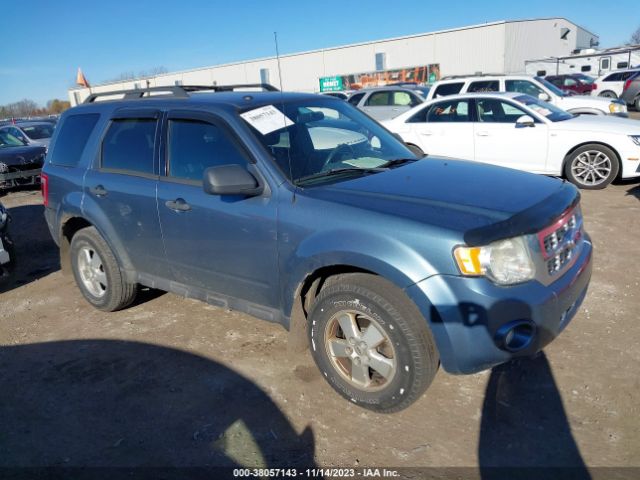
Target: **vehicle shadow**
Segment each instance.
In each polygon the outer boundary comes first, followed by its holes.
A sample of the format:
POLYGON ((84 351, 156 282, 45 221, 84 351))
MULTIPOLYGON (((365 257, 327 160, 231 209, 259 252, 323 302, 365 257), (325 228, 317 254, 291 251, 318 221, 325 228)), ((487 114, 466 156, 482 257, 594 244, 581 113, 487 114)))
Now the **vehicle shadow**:
POLYGON ((8 208, 11 219, 9 226, 9 232, 14 244, 16 257, 14 263, 14 270, 10 277, 0 282, 0 294, 34 281, 60 269, 58 248, 51 238, 44 216, 42 205, 26 205, 8 208))
POLYGON ((504 479, 538 479, 543 478, 587 480, 591 477, 572 434, 563 403, 546 356, 541 352, 534 358, 521 358, 493 368, 487 387, 483 406, 479 444, 479 459, 481 478, 485 480, 504 479))
POLYGON ((627 190, 626 196, 635 196, 639 201, 640 199, 640 184, 633 186, 627 190))
MULTIPOLYGON (((285 467, 312 467, 314 462, 314 434, 309 426, 299 435, 270 397, 251 381, 217 362, 179 350, 144 343, 104 340, 76 340, 0 347, 0 452, 0 469, 32 479, 35 469, 44 467, 44 474, 52 467, 66 469, 81 467, 89 479, 100 475, 96 467, 104 467, 105 478, 136 477, 147 472, 150 478, 231 478, 231 470, 215 471, 212 467, 243 467, 252 468, 285 467)), ((74 472, 66 478, 78 478, 74 472)))

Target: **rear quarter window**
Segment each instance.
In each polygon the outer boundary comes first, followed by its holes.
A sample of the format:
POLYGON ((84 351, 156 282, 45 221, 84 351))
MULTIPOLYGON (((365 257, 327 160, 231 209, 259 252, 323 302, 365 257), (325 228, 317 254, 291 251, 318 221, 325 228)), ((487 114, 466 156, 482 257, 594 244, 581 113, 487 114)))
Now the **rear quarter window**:
POLYGON ((59 128, 61 129, 57 137, 50 159, 50 164, 70 167, 77 166, 81 158, 87 142, 99 118, 99 113, 93 113, 91 114, 83 114, 71 115, 67 117, 59 128))
POLYGON ((499 91, 499 80, 487 80, 485 81, 478 81, 472 82, 469 86, 467 91, 471 93, 472 92, 495 92, 499 91))

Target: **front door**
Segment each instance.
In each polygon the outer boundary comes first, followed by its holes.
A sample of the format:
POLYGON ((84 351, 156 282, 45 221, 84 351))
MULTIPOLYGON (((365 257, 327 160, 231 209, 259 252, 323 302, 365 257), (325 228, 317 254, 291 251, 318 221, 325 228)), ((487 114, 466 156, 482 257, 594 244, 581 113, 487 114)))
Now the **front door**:
POLYGON ((548 126, 537 119, 533 127, 517 125, 516 120, 522 116, 529 114, 511 102, 495 98, 480 98, 475 100, 477 112, 477 121, 474 125, 475 139, 475 157, 476 161, 537 173, 545 173, 548 145, 548 126))
POLYGON ((158 207, 167 258, 175 279, 178 283, 273 308, 278 305, 278 269, 276 245, 276 202, 268 192, 256 197, 213 195, 205 193, 202 187, 203 171, 209 167, 231 164, 247 165, 252 161, 240 142, 222 120, 205 113, 176 111, 169 113, 166 123, 164 158, 166 163, 158 185, 158 207))

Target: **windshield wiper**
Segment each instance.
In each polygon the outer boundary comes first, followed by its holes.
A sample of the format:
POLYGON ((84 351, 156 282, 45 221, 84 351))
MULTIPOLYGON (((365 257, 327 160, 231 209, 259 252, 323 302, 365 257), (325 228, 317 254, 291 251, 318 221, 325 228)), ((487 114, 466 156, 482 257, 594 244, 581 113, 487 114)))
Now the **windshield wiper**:
POLYGON ((386 163, 384 166, 372 168, 359 168, 355 167, 349 168, 337 168, 319 172, 296 179, 294 183, 298 185, 308 180, 316 179, 325 177, 329 177, 337 175, 356 173, 354 174, 377 173, 382 172, 387 170, 386 163))
POLYGON ((420 159, 412 158, 398 158, 400 159, 396 159, 390 160, 380 166, 383 168, 387 168, 417 161, 420 159))

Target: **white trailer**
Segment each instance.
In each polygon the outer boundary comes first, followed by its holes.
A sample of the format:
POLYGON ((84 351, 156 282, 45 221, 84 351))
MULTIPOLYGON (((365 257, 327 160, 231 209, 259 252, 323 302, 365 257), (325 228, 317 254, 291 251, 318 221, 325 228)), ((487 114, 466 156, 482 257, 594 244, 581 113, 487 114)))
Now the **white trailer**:
POLYGON ((582 73, 594 77, 598 77, 608 72, 640 66, 640 45, 634 45, 601 50, 591 49, 581 50, 573 55, 561 57, 550 57, 542 59, 530 60, 525 61, 526 74, 538 76, 578 73, 582 73))

